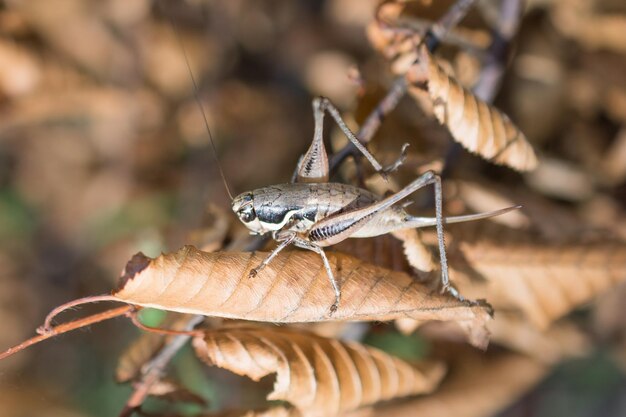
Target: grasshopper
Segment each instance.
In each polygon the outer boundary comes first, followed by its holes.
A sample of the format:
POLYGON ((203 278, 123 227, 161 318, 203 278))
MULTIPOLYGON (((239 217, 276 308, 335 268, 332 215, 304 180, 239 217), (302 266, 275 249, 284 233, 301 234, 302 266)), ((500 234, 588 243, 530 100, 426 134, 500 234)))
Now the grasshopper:
MULTIPOLYGON (((249 272, 253 278, 279 253, 290 245, 316 252, 321 256, 327 274, 335 294, 335 299, 330 312, 336 311, 340 302, 341 292, 323 248, 336 244, 348 238, 362 238, 378 236, 402 229, 436 226, 440 259, 442 291, 448 291, 458 298, 463 299, 450 284, 444 237, 443 224, 470 221, 499 215, 518 207, 512 207, 490 212, 444 218, 442 214, 442 189, 440 176, 432 171, 427 171, 395 194, 382 198, 365 189, 346 184, 329 182, 329 163, 323 140, 323 124, 325 112, 329 113, 347 137, 381 175, 385 176, 390 169, 384 169, 374 157, 359 141, 345 123, 336 107, 327 98, 319 97, 312 100, 315 123, 313 140, 308 150, 300 159, 291 183, 269 186, 240 194, 232 200, 232 209, 244 225, 255 235, 270 234, 279 245, 258 265, 249 272), (398 203, 420 188, 433 184, 435 191, 435 217, 416 217, 409 214, 398 203)), ((392 165, 394 169, 402 163, 406 144, 398 161, 392 165)))

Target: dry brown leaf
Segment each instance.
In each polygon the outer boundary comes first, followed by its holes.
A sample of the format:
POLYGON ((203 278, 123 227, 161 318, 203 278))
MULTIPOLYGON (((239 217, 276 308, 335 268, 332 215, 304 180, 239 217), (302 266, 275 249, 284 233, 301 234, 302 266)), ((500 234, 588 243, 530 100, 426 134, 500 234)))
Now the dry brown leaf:
POLYGON ((383 321, 406 317, 422 320, 456 321, 467 331, 469 340, 473 345, 485 347, 489 338, 484 326, 490 318, 488 306, 469 305, 450 296, 437 294, 406 273, 381 268, 340 253, 329 253, 328 258, 335 277, 342 290, 342 299, 337 311, 331 313, 330 308, 334 301, 334 294, 319 255, 306 251, 283 251, 257 277, 249 278, 249 271, 260 264, 267 254, 262 252, 248 253, 223 252, 209 253, 202 252, 191 246, 185 246, 175 253, 162 255, 153 260, 139 253, 129 262, 122 276, 120 287, 112 293, 119 300, 136 305, 210 316, 269 322, 302 322, 350 320, 383 321))
POLYGON ((267 410, 261 411, 249 411, 241 416, 243 417, 300 417, 302 414, 295 408, 291 408, 279 406, 277 407, 273 407, 267 410))
POLYGON ((428 273, 439 269, 430 251, 422 241, 420 231, 416 229, 406 229, 392 232, 392 235, 396 238, 402 241, 404 254, 409 264, 410 265, 417 270, 428 273))
POLYGON ((308 333, 286 329, 232 328, 208 332, 204 338, 194 338, 193 345, 199 357, 208 363, 251 378, 256 381, 273 373, 277 374, 274 390, 268 395, 268 400, 281 400, 290 402, 305 416, 333 416, 384 400, 434 391, 446 371, 442 363, 425 363, 414 365, 393 357, 377 349, 350 342, 342 342, 308 333))
POLYGON ((397 32, 390 29, 384 22, 394 21, 398 19, 403 10, 405 5, 397 2, 388 2, 380 5, 376 13, 376 18, 369 23, 366 28, 366 32, 370 43, 375 49, 388 55, 392 53, 386 49, 398 41, 398 37, 404 39, 402 36, 398 36, 397 32))
POLYGON ((462 352, 456 352, 455 367, 451 368, 450 377, 443 382, 436 392, 428 396, 396 404, 384 405, 374 408, 372 416, 398 417, 402 416, 437 417, 445 416, 466 417, 483 417, 493 415, 512 402, 537 383, 547 372, 549 368, 532 359, 516 354, 484 355, 466 350, 462 352))
POLYGON ((131 138, 135 138, 138 131, 156 126, 163 114, 160 99, 148 90, 126 91, 120 88, 110 88, 87 87, 79 89, 65 89, 61 91, 52 91, 24 96, 13 101, 11 106, 0 115, 0 133, 35 126, 72 121, 82 121, 81 129, 85 129, 95 141, 99 151, 110 155, 120 149, 130 152, 131 138))
POLYGON ((446 73, 439 63, 428 51, 425 46, 420 51, 420 70, 425 73, 430 97, 433 103, 435 116, 441 123, 446 125, 455 140, 460 143, 467 149, 497 164, 505 165, 520 171, 528 171, 534 169, 537 164, 537 159, 531 146, 524 135, 504 113, 481 100, 460 85, 456 80, 446 73))
POLYGON ((542 329, 547 329, 553 321, 586 303, 626 279, 626 244, 618 242, 602 242, 598 243, 553 245, 537 242, 510 244, 504 241, 458 242, 460 253, 451 254, 451 275, 453 280, 463 294, 470 297, 478 296, 485 297, 493 304, 495 309, 518 309, 535 325, 542 329))
MULTIPOLYGON (((508 228, 489 222, 477 222, 461 225, 449 225, 448 254, 452 283, 469 299, 486 298, 497 311, 519 311, 534 325, 541 330, 547 330, 554 321, 626 280, 626 244, 615 241, 559 244, 541 240, 531 233, 508 228)), ((406 262, 396 262, 395 258, 401 250, 401 243, 389 235, 340 245, 342 251, 363 259, 401 271, 410 271, 412 267, 406 262)), ((409 320, 401 320, 401 331, 411 332, 420 324, 409 320)), ((436 244, 435 232, 428 231, 422 234, 429 247, 436 244)))
POLYGON ((391 26, 388 22, 397 20, 403 6, 395 3, 391 3, 380 7, 380 13, 390 14, 383 24, 377 20, 368 25, 367 30, 370 43, 392 61, 392 71, 397 74, 406 74, 410 84, 415 85, 408 90, 420 104, 424 99, 422 83, 427 80, 428 94, 438 120, 448 128, 454 139, 467 149, 497 164, 505 165, 520 171, 528 171, 534 169, 537 164, 537 159, 531 146, 524 135, 504 113, 479 99, 446 71, 442 67, 443 63, 433 57, 425 46, 418 50, 416 48, 420 40, 418 35, 391 26))

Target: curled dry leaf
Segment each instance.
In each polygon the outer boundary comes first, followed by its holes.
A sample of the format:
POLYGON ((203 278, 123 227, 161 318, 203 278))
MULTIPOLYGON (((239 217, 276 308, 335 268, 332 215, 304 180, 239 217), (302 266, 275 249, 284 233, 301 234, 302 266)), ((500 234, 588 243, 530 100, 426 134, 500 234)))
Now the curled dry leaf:
POLYGON ((431 272, 438 269, 432 254, 421 239, 420 231, 416 229, 406 229, 392 232, 392 235, 396 238, 402 241, 403 245, 404 254, 408 262, 411 266, 419 271, 426 272, 431 272))
POLYGON ((306 251, 283 251, 254 278, 249 278, 249 271, 261 263, 268 253, 230 252, 204 253, 188 245, 175 253, 162 255, 153 260, 139 253, 128 263, 122 277, 120 286, 112 295, 118 299, 131 304, 201 315, 269 322, 303 322, 351 320, 382 321, 405 317, 421 320, 455 321, 465 329, 472 344, 483 347, 487 344, 486 322, 490 319, 489 307, 485 305, 470 305, 451 296, 437 294, 406 273, 381 268, 340 253, 329 253, 328 257, 334 276, 341 287, 342 299, 336 312, 331 313, 330 308, 334 301, 334 294, 319 255, 306 251))
POLYGON ((251 378, 256 381, 273 373, 277 374, 274 390, 268 395, 268 400, 283 400, 293 404, 303 416, 333 416, 384 400, 434 391, 446 371, 442 363, 411 364, 391 356, 377 349, 350 342, 342 342, 308 333, 286 329, 238 328, 227 328, 206 333, 206 337, 195 337, 193 344, 199 357, 208 363, 251 378))
POLYGON ((531 146, 524 135, 505 114, 476 97, 473 93, 463 88, 458 81, 446 73, 439 63, 428 51, 427 47, 421 47, 420 52, 420 60, 419 70, 426 76, 428 92, 433 104, 435 116, 441 123, 446 125, 455 140, 460 143, 467 149, 497 164, 505 165, 520 171, 528 171, 535 168, 537 164, 537 159, 531 146))

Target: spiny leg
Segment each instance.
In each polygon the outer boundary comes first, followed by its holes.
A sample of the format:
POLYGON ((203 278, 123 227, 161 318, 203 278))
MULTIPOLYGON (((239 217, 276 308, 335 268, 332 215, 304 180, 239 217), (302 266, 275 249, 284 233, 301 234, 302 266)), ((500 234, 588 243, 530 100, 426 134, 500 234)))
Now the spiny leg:
MULTIPOLYGON (((401 190, 394 194, 378 202, 362 208, 333 215, 318 222, 309 230, 308 236, 312 243, 320 247, 334 245, 350 237, 366 224, 367 218, 387 209, 396 204, 417 190, 430 184, 434 184, 436 213, 435 221, 440 255, 442 289, 463 301, 457 290, 450 286, 447 259, 443 229, 442 196, 441 178, 432 171, 427 171, 401 190)), ((389 231, 382 229, 380 235, 389 231)))
POLYGON ((335 293, 335 303, 331 306, 330 311, 331 314, 335 312, 339 306, 341 295, 341 291, 332 271, 330 264, 326 255, 323 249, 319 246, 300 237, 296 237, 294 240, 294 244, 299 247, 305 249, 313 251, 319 254, 323 261, 326 272, 335 293))
POLYGON ((352 131, 348 127, 336 107, 325 97, 317 97, 314 102, 314 107, 317 107, 316 111, 322 112, 327 111, 333 118, 344 134, 353 144, 368 160, 372 165, 376 171, 382 171, 382 167, 378 161, 374 157, 356 137, 352 131))
POLYGON ((443 228, 443 207, 442 186, 441 177, 433 172, 429 171, 431 175, 431 181, 434 185, 435 191, 435 205, 436 227, 437 237, 440 256, 441 272, 442 288, 441 292, 448 292, 456 298, 462 301, 465 300, 454 287, 450 285, 447 257, 445 243, 445 238, 443 228))
POLYGON ((293 243, 296 237, 296 233, 291 231, 279 231, 278 233, 274 233, 273 237, 276 241, 281 242, 258 266, 250 270, 249 275, 250 279, 254 277, 274 259, 274 257, 289 245, 293 243))
POLYGON ((298 162, 296 170, 292 178, 292 182, 327 182, 329 177, 329 169, 328 156, 324 145, 323 136, 324 111, 320 102, 321 98, 315 98, 312 103, 315 123, 313 140, 307 152, 302 156, 298 162))

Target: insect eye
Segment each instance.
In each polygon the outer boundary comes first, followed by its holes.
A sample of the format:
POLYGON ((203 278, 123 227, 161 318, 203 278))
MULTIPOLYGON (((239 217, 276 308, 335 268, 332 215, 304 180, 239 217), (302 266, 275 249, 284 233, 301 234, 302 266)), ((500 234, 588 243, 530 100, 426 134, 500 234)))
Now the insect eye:
POLYGON ((238 213, 240 218, 243 222, 248 223, 252 221, 256 218, 254 211, 251 207, 246 207, 238 213))

